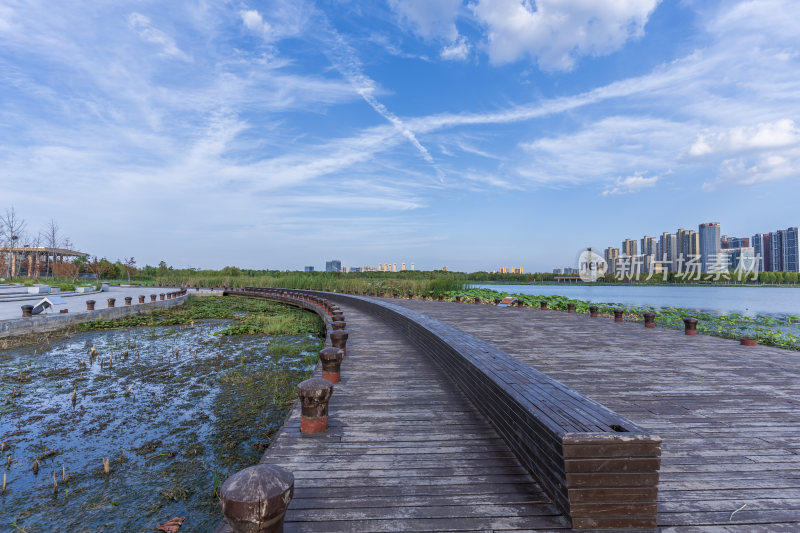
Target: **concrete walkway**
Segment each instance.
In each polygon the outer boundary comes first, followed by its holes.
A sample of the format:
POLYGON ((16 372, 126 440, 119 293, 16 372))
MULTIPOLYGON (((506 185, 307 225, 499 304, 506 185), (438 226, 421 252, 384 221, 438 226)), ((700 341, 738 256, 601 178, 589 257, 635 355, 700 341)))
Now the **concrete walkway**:
MULTIPOLYGON (((127 287, 111 286, 108 292, 97 292, 85 294, 73 293, 53 293, 53 295, 64 297, 69 314, 86 314, 86 300, 94 300, 96 304, 96 309, 107 308, 107 298, 115 298, 117 307, 124 306, 124 297, 129 296, 133 298, 133 303, 138 302, 138 295, 146 295, 146 302, 150 302, 150 295, 176 291, 181 289, 162 287, 127 287)), ((36 294, 22 300, 0 301, 0 321, 12 320, 21 318, 21 305, 34 305, 50 294, 36 294)), ((40 316, 44 316, 46 313, 53 314, 53 311, 47 311, 40 316)), ((208 293, 209 289, 203 289, 202 293, 208 293)), ((222 295, 222 290, 215 291, 222 295)), ((195 291, 191 289, 190 293, 195 291)))

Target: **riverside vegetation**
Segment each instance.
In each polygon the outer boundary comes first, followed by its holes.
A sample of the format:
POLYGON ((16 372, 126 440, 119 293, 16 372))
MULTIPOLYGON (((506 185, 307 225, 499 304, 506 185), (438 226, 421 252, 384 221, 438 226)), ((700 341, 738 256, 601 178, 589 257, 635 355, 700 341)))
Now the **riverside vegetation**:
POLYGON ((79 332, 46 346, 30 346, 0 351, 0 446, 8 485, 0 498, 0 529, 30 532, 60 530, 113 531, 154 530, 156 525, 178 515, 188 517, 180 531, 211 531, 219 521, 218 489, 227 476, 258 461, 295 399, 295 385, 308 377, 316 364, 323 325, 316 315, 271 302, 237 297, 190 298, 184 306, 114 321, 95 321, 82 324, 79 332))

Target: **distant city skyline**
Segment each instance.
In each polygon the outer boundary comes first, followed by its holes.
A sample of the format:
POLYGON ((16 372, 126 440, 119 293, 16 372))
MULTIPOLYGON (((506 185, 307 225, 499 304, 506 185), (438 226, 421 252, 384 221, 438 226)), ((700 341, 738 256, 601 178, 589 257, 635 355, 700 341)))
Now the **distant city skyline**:
POLYGON ((134 256, 141 265, 165 262, 178 267, 302 269, 324 257, 339 257, 346 265, 370 265, 395 257, 414 257, 417 269, 487 270, 516 265, 529 272, 569 266, 582 248, 615 244, 632 229, 658 240, 665 228, 679 228, 688 220, 715 220, 731 235, 752 236, 754 229, 793 227, 800 187, 800 2, 789 0, 636 1, 632 2, 551 2, 537 10, 539 2, 471 0, 389 1, 276 0, 224 2, 31 2, 4 2, 0 14, 0 211, 13 207, 36 229, 54 218, 79 249, 114 260, 134 256))
MULTIPOLYGON (((645 275, 660 274, 666 272, 684 272, 684 268, 695 268, 694 262, 699 273, 717 272, 726 265, 730 266, 726 270, 745 268, 749 271, 800 272, 800 243, 797 227, 778 229, 765 233, 757 233, 751 237, 745 236, 736 237, 722 233, 722 225, 718 222, 699 223, 697 231, 680 228, 673 233, 664 231, 658 239, 645 235, 638 241, 626 236, 618 248, 610 245, 602 252, 607 272, 618 273, 631 269, 629 258, 638 258, 634 264, 636 269, 645 275)), ((553 272, 563 269, 556 267, 553 272)))

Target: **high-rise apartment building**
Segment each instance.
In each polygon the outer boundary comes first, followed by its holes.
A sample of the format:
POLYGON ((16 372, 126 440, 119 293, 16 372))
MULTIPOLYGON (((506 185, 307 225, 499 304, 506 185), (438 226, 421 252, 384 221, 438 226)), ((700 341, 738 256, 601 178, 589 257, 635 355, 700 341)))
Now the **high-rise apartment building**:
POLYGON ((637 241, 632 239, 626 239, 622 242, 621 255, 629 257, 634 257, 638 255, 637 241))
POLYGON ((656 238, 647 236, 645 236, 640 240, 642 260, 642 272, 649 273, 653 272, 653 262, 657 259, 658 247, 658 242, 656 238))
POLYGON ((784 230, 776 230, 778 231, 768 233, 768 244, 770 259, 770 271, 775 272, 780 272, 784 270, 783 259, 783 244, 784 230))
POLYGON ((699 225, 699 253, 701 257, 702 272, 708 272, 713 270, 713 266, 716 261, 721 248, 720 233, 720 224, 716 222, 704 223, 699 225))
POLYGON ((659 238, 657 253, 657 260, 662 262, 662 268, 674 272, 679 253, 677 249, 677 235, 675 234, 664 232, 659 238))
POLYGON ((314 271, 314 266, 305 266, 304 269, 304 271, 309 272, 314 271))
POLYGON ((413 263, 410 263, 410 269, 411 271, 415 271, 415 263, 411 262, 413 263))
POLYGON ((498 269, 498 273, 503 274, 508 274, 509 272, 509 271, 508 267, 499 267, 498 269))
POLYGON ((679 229, 676 233, 676 252, 678 256, 682 255, 685 261, 688 261, 690 257, 695 256, 699 253, 699 236, 696 231, 691 230, 679 229))
POLYGON ((769 247, 769 234, 756 234, 751 239, 755 255, 758 262, 757 266, 759 271, 771 271, 771 259, 769 247))
POLYGON ((755 266, 755 253, 753 247, 732 247, 722 249, 720 253, 728 255, 727 266, 728 264, 728 270, 735 270, 738 268, 745 272, 749 272, 753 270, 755 266))
POLYGON ((783 231, 782 254, 782 263, 783 271, 790 272, 800 272, 800 249, 798 241, 798 227, 791 227, 784 231, 783 231))
POLYGON ((751 246, 750 238, 746 237, 740 238, 734 237, 730 237, 726 235, 721 237, 721 248, 724 249, 742 248, 751 246))
POLYGON ((514 274, 523 274, 523 267, 512 267, 511 269, 511 273, 514 274))
POLYGON ((326 272, 340 272, 341 270, 341 261, 339 260, 332 260, 326 262, 326 272))
POLYGON ((604 253, 604 257, 606 264, 606 271, 610 273, 617 273, 617 263, 619 259, 620 255, 620 249, 613 247, 608 247, 604 253))

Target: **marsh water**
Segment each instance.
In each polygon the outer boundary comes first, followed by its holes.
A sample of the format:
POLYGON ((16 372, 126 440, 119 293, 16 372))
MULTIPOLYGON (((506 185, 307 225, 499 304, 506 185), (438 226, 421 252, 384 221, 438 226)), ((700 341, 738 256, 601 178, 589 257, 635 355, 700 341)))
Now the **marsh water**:
POLYGON ((46 347, 25 347, 0 352, 0 439, 8 489, 0 498, 0 531, 154 531, 156 525, 177 516, 188 517, 180 531, 209 531, 221 520, 215 491, 227 476, 258 461, 294 398, 292 385, 305 377, 314 366, 320 339, 309 334, 275 338, 259 335, 214 336, 214 332, 229 325, 231 320, 208 320, 185 326, 143 327, 81 333, 46 347), (103 466, 107 458, 109 473, 103 466))
POLYGON ((598 283, 588 283, 572 284, 525 284, 517 285, 495 284, 477 284, 472 287, 489 289, 511 293, 545 295, 561 295, 569 298, 589 301, 595 303, 617 303, 629 306, 664 308, 665 307, 679 307, 717 314, 737 313, 749 316, 760 314, 776 316, 800 316, 800 288, 792 287, 761 287, 723 286, 715 287, 687 286, 605 285, 598 283))

